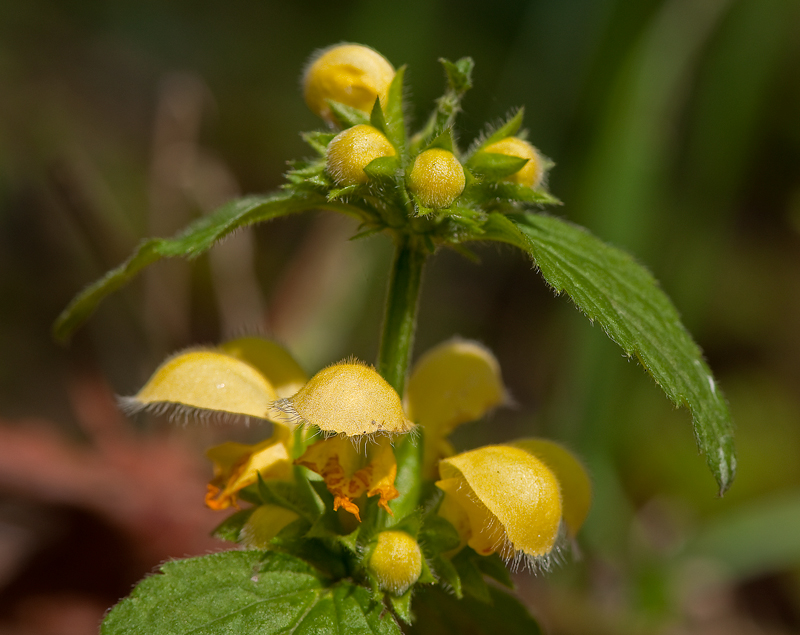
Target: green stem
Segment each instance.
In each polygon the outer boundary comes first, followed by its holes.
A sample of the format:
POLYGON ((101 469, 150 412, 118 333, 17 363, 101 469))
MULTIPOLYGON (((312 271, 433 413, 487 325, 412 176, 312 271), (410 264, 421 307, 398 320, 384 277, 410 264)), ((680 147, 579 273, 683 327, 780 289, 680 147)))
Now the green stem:
POLYGON ((378 361, 378 371, 402 397, 412 351, 422 273, 427 254, 408 235, 400 235, 397 240, 395 256, 388 289, 378 361))

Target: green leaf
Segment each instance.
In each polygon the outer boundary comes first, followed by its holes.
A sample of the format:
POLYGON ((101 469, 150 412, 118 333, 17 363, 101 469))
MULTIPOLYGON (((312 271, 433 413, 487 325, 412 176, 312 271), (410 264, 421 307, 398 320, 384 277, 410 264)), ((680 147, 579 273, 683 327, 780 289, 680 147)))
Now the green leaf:
POLYGON ((477 554, 473 560, 483 574, 495 580, 508 588, 513 589, 514 585, 507 567, 501 557, 496 553, 486 556, 481 556, 477 554))
POLYGON ((369 124, 370 122, 368 113, 365 112, 348 105, 332 100, 326 100, 331 111, 343 127, 346 128, 361 124, 369 124))
POLYGON ((398 69, 391 83, 387 95, 385 112, 384 110, 386 136, 400 155, 404 155, 406 143, 406 133, 403 109, 403 80, 406 67, 404 66, 398 69))
POLYGON ((514 203, 524 203, 538 205, 560 204, 560 200, 542 188, 534 189, 517 183, 505 182, 484 181, 476 183, 464 196, 478 204, 489 205, 497 201, 508 201, 514 203))
POLYGON ((489 587, 490 603, 459 600, 445 592, 438 586, 418 587, 413 603, 415 618, 413 626, 403 628, 407 635, 432 635, 442 633, 456 633, 464 635, 541 635, 542 631, 536 621, 516 597, 497 588, 489 587))
POLYGON ((252 514, 255 508, 248 508, 236 512, 225 520, 212 531, 212 536, 222 540, 235 543, 239 542, 241 531, 244 526, 252 514))
POLYGON ((380 102, 380 98, 376 97, 370 116, 370 125, 378 130, 385 135, 387 134, 386 123, 380 102))
MULTIPOLYGON (((731 420, 727 404, 699 349, 681 322, 677 310, 648 271, 625 252, 605 244, 584 229, 559 219, 541 214, 528 214, 511 217, 527 240, 526 249, 548 283, 558 293, 566 293, 590 320, 598 322, 612 340, 621 346, 628 356, 636 356, 675 405, 688 406, 692 415, 697 443, 718 483, 720 496, 730 487, 735 475, 736 461, 731 420)), ((504 236, 511 233, 503 229, 504 236)))
POLYGON ((312 194, 301 196, 278 194, 265 196, 251 196, 229 202, 211 215, 199 219, 173 238, 151 238, 142 242, 131 257, 118 267, 110 271, 75 297, 58 318, 53 327, 54 337, 60 341, 66 341, 78 326, 90 316, 104 297, 126 284, 144 268, 163 258, 178 257, 195 258, 205 252, 215 243, 239 228, 308 209, 319 208, 339 211, 358 216, 359 212, 350 206, 340 203, 328 203, 323 196, 312 194))
POLYGON ((469 161, 467 165, 468 168, 490 180, 499 180, 512 175, 522 169, 529 160, 521 157, 489 152, 477 152, 469 161))
POLYGON ((317 131, 313 131, 309 132, 305 132, 301 134, 303 140, 323 157, 327 156, 327 147, 336 135, 333 133, 317 131))
POLYGON ((420 533, 420 540, 427 555, 432 556, 444 552, 450 551, 458 547, 460 543, 460 537, 457 531, 450 522, 435 513, 431 513, 425 516, 423 526, 420 533))
POLYGON ((431 566, 434 572, 439 578, 439 583, 445 587, 451 589, 456 598, 461 599, 463 595, 461 580, 457 570, 450 560, 440 555, 431 559, 431 566))
POLYGON ((161 573, 148 577, 136 587, 132 594, 113 608, 104 621, 101 630, 102 635, 174 635, 181 634, 228 635, 257 633, 265 635, 291 632, 295 635, 361 633, 380 635, 400 634, 398 625, 383 604, 372 600, 369 590, 345 580, 333 583, 302 561, 284 554, 250 551, 238 552, 230 551, 192 559, 170 562, 162 566, 161 573))
POLYGON ((464 594, 472 596, 482 602, 491 603, 491 596, 489 590, 489 586, 484 579, 483 574, 476 561, 480 557, 469 547, 465 547, 452 559, 452 563, 458 573, 461 583, 461 587, 464 594))
POLYGON ((364 172, 372 179, 380 180, 384 179, 389 180, 394 180, 400 166, 397 156, 387 156, 374 159, 363 168, 364 172))
POLYGON ((444 58, 439 59, 445 71, 448 82, 448 89, 461 96, 473 87, 472 78, 472 72, 474 68, 474 61, 469 56, 461 59, 454 63, 444 58))
POLYGON ((514 135, 519 131, 524 117, 524 108, 520 107, 512 116, 508 118, 506 122, 492 132, 486 134, 484 139, 474 148, 473 153, 477 152, 492 144, 514 135))
POLYGON ((527 237, 521 232, 520 228, 505 215, 497 212, 493 212, 488 215, 488 219, 482 226, 482 232, 473 238, 475 240, 489 240, 508 243, 524 251, 529 252, 529 245, 527 237))
POLYGON ((453 140, 452 127, 447 127, 427 144, 424 150, 435 148, 442 149, 452 153, 455 145, 453 140))
POLYGON ((407 624, 412 624, 411 600, 413 592, 413 587, 400 596, 395 596, 391 594, 388 594, 388 598, 393 609, 398 617, 407 624))
POLYGON ((257 476, 257 488, 262 504, 270 504, 279 506, 293 511, 310 522, 314 522, 325 510, 324 506, 314 490, 309 485, 307 480, 301 477, 297 481, 269 480, 264 480, 258 471, 257 476))

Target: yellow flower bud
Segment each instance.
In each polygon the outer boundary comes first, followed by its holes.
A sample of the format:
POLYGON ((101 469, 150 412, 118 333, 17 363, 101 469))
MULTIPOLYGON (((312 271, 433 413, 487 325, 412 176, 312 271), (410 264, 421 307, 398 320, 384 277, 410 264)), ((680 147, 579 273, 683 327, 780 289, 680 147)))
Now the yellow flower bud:
POLYGON ((460 163, 452 153, 446 150, 438 148, 434 148, 424 151, 417 156, 408 178, 408 185, 410 189, 418 198, 423 206, 436 209, 450 206, 463 191, 466 183, 464 170, 460 163))
POLYGON ((394 530, 382 531, 378 536, 376 545, 370 557, 369 568, 378 580, 381 589, 398 596, 403 594, 419 579, 422 569, 422 554, 419 546, 415 539, 405 532, 394 530))
MULTIPOLYGON (((531 559, 545 557, 554 549, 562 517, 561 493, 555 475, 543 462, 521 448, 500 445, 483 447, 445 459, 440 462, 440 473, 442 480, 436 483, 467 515, 469 522, 469 536, 463 536, 469 545, 485 556, 498 550, 505 558, 527 557, 531 559)), ((456 529, 463 524, 463 518, 454 517, 456 529)))
POLYGON ((544 173, 542 157, 532 145, 523 140, 516 137, 508 137, 482 149, 487 152, 528 159, 527 163, 517 172, 504 178, 503 180, 534 188, 540 184, 544 173))
POLYGON ((277 401, 275 406, 290 417, 318 427, 324 432, 352 436, 380 433, 399 434, 413 430, 414 424, 406 418, 398 394, 372 367, 357 361, 346 361, 327 367, 318 373, 293 397, 277 401))
POLYGON ((283 507, 269 504, 257 507, 242 528, 239 536, 240 542, 245 549, 268 549, 271 541, 282 529, 299 518, 298 514, 283 507))
POLYGON ((368 177, 363 168, 376 158, 396 155, 395 150, 387 138, 377 129, 369 125, 361 124, 352 127, 338 134, 330 143, 327 150, 327 171, 336 183, 341 186, 361 184, 368 182, 368 177))
POLYGON ((326 100, 333 100, 366 112, 370 112, 378 96, 383 103, 395 74, 394 68, 384 57, 372 49, 362 45, 352 44, 344 44, 331 47, 318 54, 308 66, 303 78, 304 96, 308 106, 313 112, 329 122, 334 123, 334 119, 326 100))

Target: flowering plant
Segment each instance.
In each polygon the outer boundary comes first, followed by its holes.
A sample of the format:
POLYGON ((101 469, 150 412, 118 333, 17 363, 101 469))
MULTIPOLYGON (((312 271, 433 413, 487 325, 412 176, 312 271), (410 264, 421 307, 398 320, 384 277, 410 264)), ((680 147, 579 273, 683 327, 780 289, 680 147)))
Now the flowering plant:
POLYGON ((422 130, 409 135, 403 113, 403 74, 374 50, 358 45, 339 45, 317 54, 304 75, 305 101, 330 127, 303 135, 317 156, 293 163, 281 193, 235 200, 173 238, 144 241, 130 259, 78 295, 55 324, 55 335, 64 340, 106 295, 160 257, 196 257, 237 228, 304 210, 321 209, 347 214, 361 221, 361 236, 387 232, 396 244, 376 368, 352 358, 326 367, 309 378, 289 353, 270 340, 248 337, 176 355, 162 364, 137 395, 121 400, 128 410, 175 408, 191 416, 217 412, 272 421, 272 436, 252 446, 228 442, 207 451, 214 468, 205 503, 214 510, 236 509, 215 532, 245 549, 166 564, 109 613, 102 632, 362 632, 423 631, 430 626, 414 614, 436 611, 467 612, 472 627, 529 633, 539 631, 535 621, 512 596, 485 581, 486 576, 511 587, 504 561, 513 568, 545 569, 571 545, 589 510, 592 489, 585 469, 570 451, 550 440, 526 439, 456 453, 446 438, 455 427, 509 401, 496 358, 478 343, 454 339, 427 351, 409 371, 422 271, 427 258, 441 247, 466 252, 471 242, 500 241, 524 250, 556 293, 565 293, 630 356, 635 356, 673 402, 691 409, 696 439, 723 493, 736 473, 728 409, 700 352, 652 277, 626 254, 599 241, 583 229, 533 209, 558 202, 545 187, 551 163, 525 138, 522 108, 500 126, 488 129, 465 152, 452 132, 463 94, 471 87, 472 60, 443 61, 448 87, 422 130), (467 595, 480 602, 458 602, 467 595))

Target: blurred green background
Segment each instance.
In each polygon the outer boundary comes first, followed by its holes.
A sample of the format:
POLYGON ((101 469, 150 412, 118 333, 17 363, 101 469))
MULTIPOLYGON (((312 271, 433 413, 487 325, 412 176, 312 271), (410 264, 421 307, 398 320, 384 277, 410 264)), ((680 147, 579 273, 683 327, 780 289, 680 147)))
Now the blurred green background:
MULTIPOLYGON (((329 2, 138 0, 3 0, 0 9, 0 423, 5 432, 24 435, 43 426, 65 444, 98 445, 75 398, 75 378, 101 378, 115 394, 132 394, 168 352, 246 332, 261 332, 285 342, 310 372, 348 355, 374 360, 391 244, 382 237, 349 243, 354 225, 323 213, 285 219, 237 235, 192 265, 165 262, 108 301, 66 349, 53 343, 48 328, 76 291, 122 260, 144 235, 167 235, 236 194, 277 189, 287 161, 309 153, 298 133, 321 125, 303 104, 298 80, 311 51, 343 40, 376 47, 396 66, 408 63, 409 115, 419 126, 444 84, 437 58, 472 56, 477 66, 457 132, 464 144, 515 106, 525 105, 529 139, 556 162, 549 186, 565 205, 551 211, 630 251, 656 274, 700 344, 728 397, 737 427, 740 475, 723 500, 694 445, 687 411, 673 409, 650 379, 562 298, 554 298, 523 255, 494 245, 478 250, 480 264, 444 251, 427 266, 416 353, 456 334, 482 341, 496 352, 517 406, 457 432, 459 448, 531 434, 564 440, 586 460, 596 487, 593 511, 579 538, 581 557, 548 576, 518 578, 522 596, 551 633, 800 633, 800 67, 800 3, 792 0, 608 0, 329 2)), ((8 443, 0 463, 0 623, 10 632, 68 632, 29 615, 57 595, 55 614, 74 617, 74 632, 93 632, 99 615, 70 612, 77 604, 106 607, 161 559, 192 552, 179 546, 115 571, 120 528, 103 516, 102 508, 51 494, 55 484, 19 472, 47 473, 47 458, 33 450, 21 469, 11 466, 8 443), (20 531, 31 537, 24 557, 5 556, 22 543, 20 531), (55 576, 80 596, 64 596, 55 576)), ((167 422, 136 420, 134 438, 185 439, 199 456, 207 439, 231 435, 231 430, 170 429, 167 422)), ((235 433, 257 438, 263 429, 235 433)), ((167 468, 153 464, 153 479, 167 468)))

